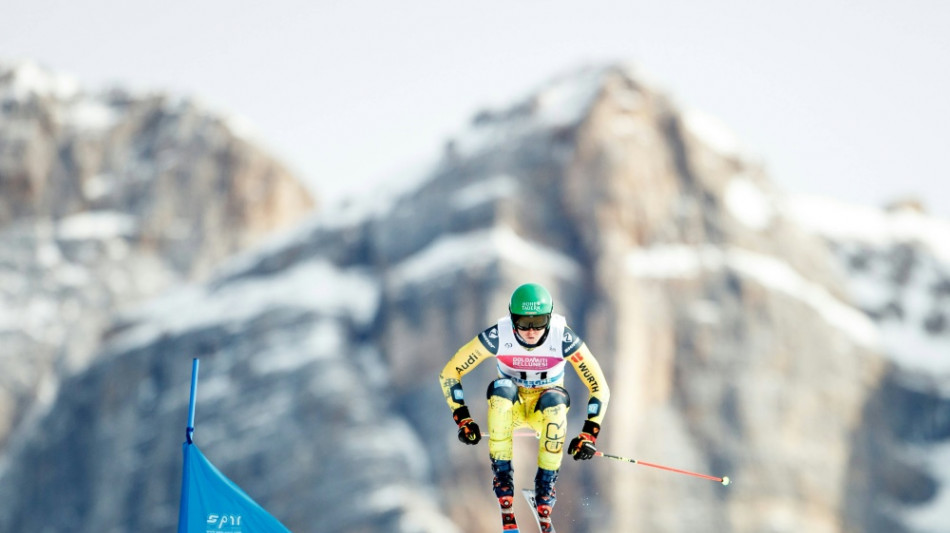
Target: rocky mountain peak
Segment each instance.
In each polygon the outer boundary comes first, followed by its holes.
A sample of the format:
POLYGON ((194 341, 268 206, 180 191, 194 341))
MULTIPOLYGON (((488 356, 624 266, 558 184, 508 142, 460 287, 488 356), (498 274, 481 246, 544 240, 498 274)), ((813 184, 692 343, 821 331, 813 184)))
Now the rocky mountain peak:
POLYGON ((0 336, 4 378, 0 379, 0 450, 13 433, 27 433, 28 422, 40 416, 56 396, 60 379, 84 368, 93 357, 112 312, 180 284, 205 278, 221 260, 306 217, 315 204, 309 192, 279 162, 236 132, 228 118, 209 111, 189 99, 161 93, 135 94, 118 88, 96 93, 84 90, 77 81, 28 61, 0 63, 0 280, 0 336))
MULTIPOLYGON (((889 505, 939 506, 940 479, 891 452, 910 440, 932 446, 943 432, 899 406, 926 406, 927 413, 945 413, 947 403, 928 389, 910 389, 887 352, 886 332, 856 301, 832 239, 802 221, 793 205, 727 131, 706 116, 684 112, 627 66, 585 68, 554 80, 506 108, 479 112, 410 190, 368 210, 357 204, 309 219, 293 231, 231 259, 206 282, 168 292, 136 308, 114 315, 90 367, 64 382, 29 443, 13 451, 0 483, 0 529, 23 530, 81 525, 82 531, 164 531, 174 526, 189 359, 201 356, 204 373, 196 438, 209 458, 294 531, 484 531, 498 526, 485 450, 459 445, 435 376, 453 352, 504 313, 509 292, 523 281, 543 282, 554 294, 556 308, 587 343, 606 371, 613 397, 597 444, 602 450, 733 478, 731 487, 606 461, 563 462, 555 522, 562 531, 760 532, 926 531, 919 523, 889 505), (45 505, 51 493, 62 503, 50 511, 45 505)), ((462 379, 474 418, 485 421, 484 389, 496 370, 487 362, 462 379)), ((534 475, 536 442, 517 443, 514 482, 528 487, 534 475)), ((564 382, 576 406, 585 404, 586 388, 570 374, 564 382)), ((568 434, 580 430, 583 408, 570 412, 568 434)))

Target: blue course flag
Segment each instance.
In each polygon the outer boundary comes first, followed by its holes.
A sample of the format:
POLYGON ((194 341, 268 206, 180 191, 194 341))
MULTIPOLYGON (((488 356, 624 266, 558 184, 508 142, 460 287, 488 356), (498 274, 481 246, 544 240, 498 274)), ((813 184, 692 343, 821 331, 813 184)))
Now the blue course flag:
POLYGON ((179 517, 178 533, 291 533, 288 529, 253 500, 239 487, 221 473, 201 452, 195 444, 186 442, 183 446, 184 462, 182 490, 179 517))
POLYGON ((178 533, 291 533, 288 529, 248 496, 243 490, 222 474, 201 452, 193 441, 199 362, 197 358, 193 360, 188 422, 186 433, 186 441, 183 445, 184 461, 179 517, 178 533))

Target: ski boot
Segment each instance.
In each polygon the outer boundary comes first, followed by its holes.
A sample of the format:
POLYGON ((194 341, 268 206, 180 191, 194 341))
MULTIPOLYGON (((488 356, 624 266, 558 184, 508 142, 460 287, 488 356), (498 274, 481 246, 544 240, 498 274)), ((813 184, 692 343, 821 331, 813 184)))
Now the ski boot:
POLYGON ((558 471, 539 468, 535 480, 536 511, 538 516, 540 528, 542 533, 555 533, 552 523, 551 516, 556 499, 554 486, 557 479, 558 471))
POLYGON ((492 459, 492 470, 494 474, 493 483, 493 489, 499 503, 504 531, 517 531, 518 529, 513 509, 514 498, 513 500, 513 471, 510 461, 492 459))

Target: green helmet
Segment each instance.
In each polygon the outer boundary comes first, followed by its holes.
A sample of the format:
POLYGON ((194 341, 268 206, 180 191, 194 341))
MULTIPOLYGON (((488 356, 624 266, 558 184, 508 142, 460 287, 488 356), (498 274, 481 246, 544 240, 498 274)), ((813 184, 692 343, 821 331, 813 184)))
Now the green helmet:
POLYGON ((553 310, 553 300, 549 292, 542 285, 534 283, 528 283, 520 286, 512 293, 509 308, 509 312, 514 315, 532 316, 550 314, 553 310))

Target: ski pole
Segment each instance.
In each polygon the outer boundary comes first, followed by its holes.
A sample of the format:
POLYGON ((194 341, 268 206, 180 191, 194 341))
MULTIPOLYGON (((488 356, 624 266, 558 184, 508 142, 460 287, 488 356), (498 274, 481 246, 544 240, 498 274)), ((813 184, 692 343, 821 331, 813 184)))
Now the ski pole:
POLYGON ((706 479, 716 481, 725 486, 729 485, 731 481, 728 476, 718 477, 679 469, 638 460, 620 456, 608 454, 598 451, 595 456, 603 457, 659 469, 706 479))

